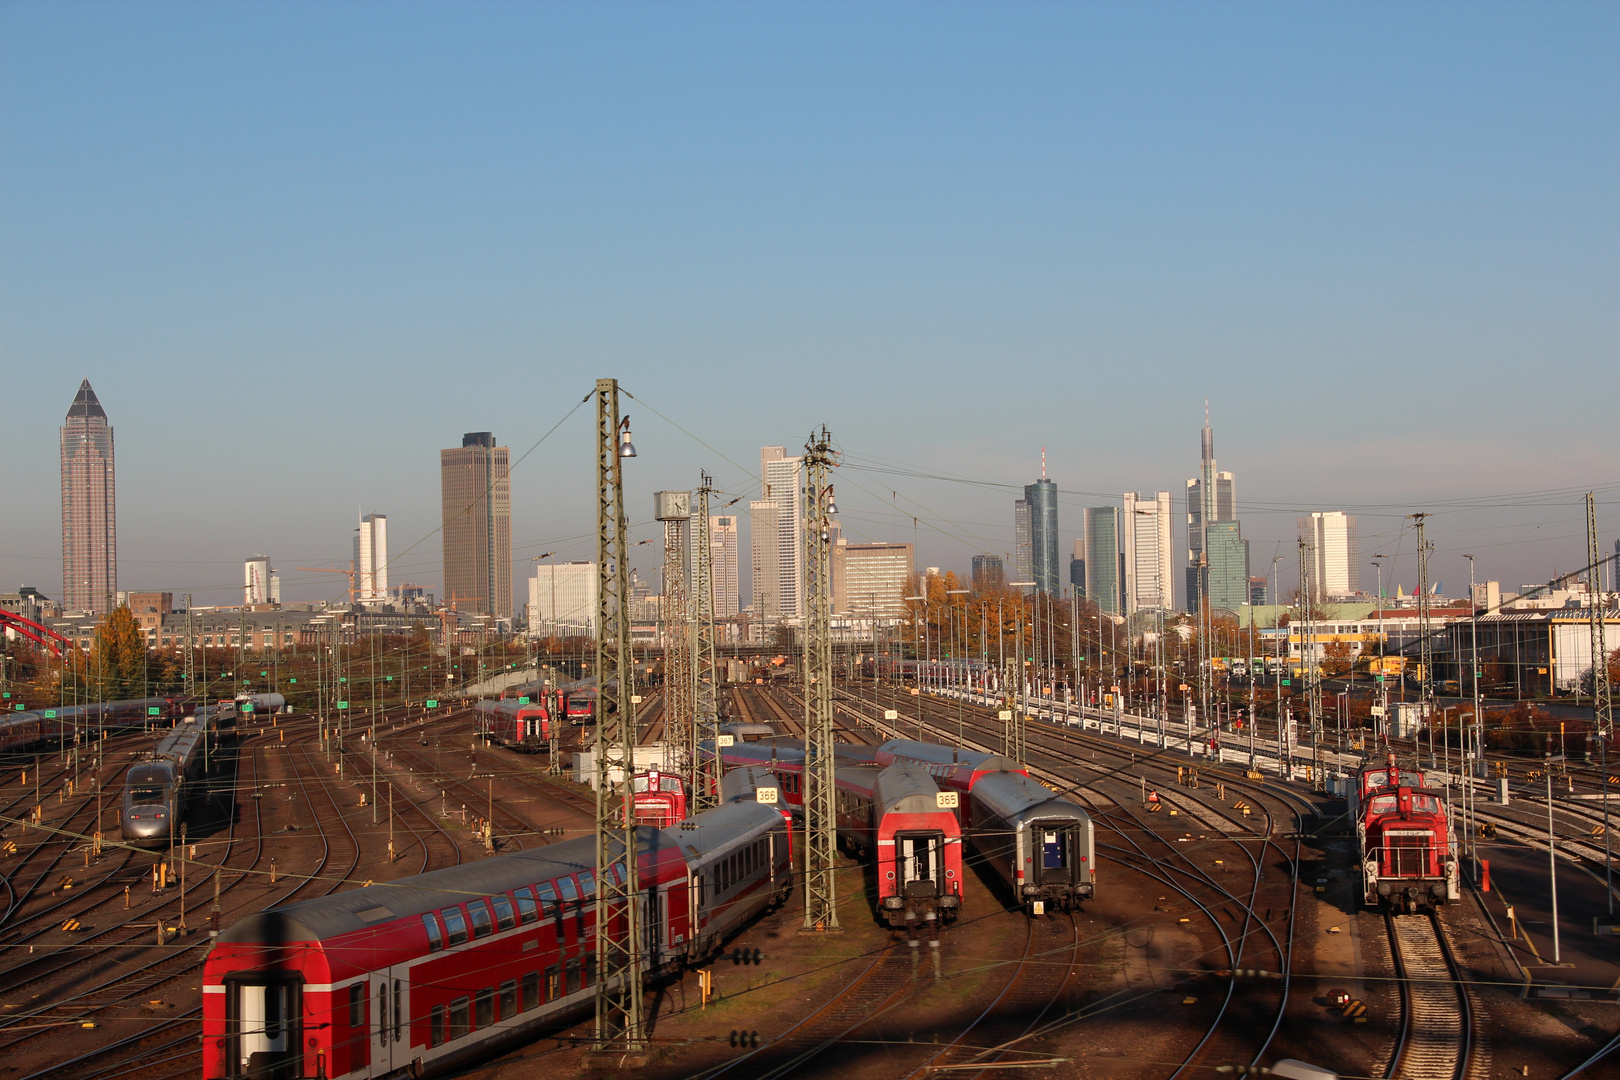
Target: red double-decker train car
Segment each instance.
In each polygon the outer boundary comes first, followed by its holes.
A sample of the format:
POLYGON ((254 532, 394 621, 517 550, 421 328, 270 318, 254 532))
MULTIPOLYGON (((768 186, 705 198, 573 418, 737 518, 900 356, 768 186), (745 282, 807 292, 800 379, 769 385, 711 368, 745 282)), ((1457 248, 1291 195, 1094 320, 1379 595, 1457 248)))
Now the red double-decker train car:
POLYGON ((1444 798, 1421 770, 1400 768, 1393 752, 1381 763, 1366 762, 1356 771, 1348 810, 1356 823, 1364 904, 1409 912, 1434 908, 1460 899, 1460 882, 1458 861, 1444 798))
POLYGON ((836 811, 840 838, 854 853, 874 860, 878 888, 877 915, 893 929, 926 930, 935 945, 940 924, 952 922, 961 912, 963 867, 962 834, 956 811, 961 801, 960 793, 941 789, 932 776, 917 766, 902 763, 885 767, 847 766, 836 769, 836 811))
POLYGON ((543 694, 538 698, 515 697, 479 701, 476 707, 482 717, 489 741, 527 754, 548 749, 552 721, 555 711, 553 700, 547 700, 551 695, 543 694))
MULTIPOLYGON (((226 930, 207 956, 203 981, 203 1078, 381 1077, 438 1075, 534 1037, 540 1030, 588 1012, 594 1002, 596 916, 595 839, 584 837, 249 915, 226 930)), ((739 797, 669 830, 637 829, 637 869, 644 921, 643 969, 650 980, 713 956, 724 939, 791 892, 792 870, 787 820, 774 803, 739 797)), ((605 931, 623 935, 623 919, 605 931)))

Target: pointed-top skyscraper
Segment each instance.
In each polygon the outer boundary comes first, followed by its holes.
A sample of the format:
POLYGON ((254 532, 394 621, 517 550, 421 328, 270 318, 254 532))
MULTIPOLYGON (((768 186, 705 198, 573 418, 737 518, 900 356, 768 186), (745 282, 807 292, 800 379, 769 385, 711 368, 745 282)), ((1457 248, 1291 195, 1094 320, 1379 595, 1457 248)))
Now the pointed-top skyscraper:
POLYGON ((83 380, 60 429, 63 584, 63 604, 66 609, 106 614, 111 610, 117 589, 115 486, 113 430, 87 378, 83 380))
POLYGON ((1248 543, 1242 539, 1236 515, 1234 475, 1230 472, 1217 472, 1212 433, 1206 401, 1206 420, 1200 439, 1201 461, 1200 476, 1187 481, 1188 528, 1187 607, 1189 611, 1198 611, 1201 593, 1207 592, 1214 606, 1235 610, 1247 601, 1248 543))

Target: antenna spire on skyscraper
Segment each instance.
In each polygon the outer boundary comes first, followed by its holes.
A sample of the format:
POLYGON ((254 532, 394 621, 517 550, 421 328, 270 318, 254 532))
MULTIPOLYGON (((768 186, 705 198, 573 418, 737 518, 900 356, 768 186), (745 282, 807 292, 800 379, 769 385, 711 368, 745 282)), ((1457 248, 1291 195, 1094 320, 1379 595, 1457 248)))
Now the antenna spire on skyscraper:
POLYGON ((1041 478, 1046 479, 1046 448, 1043 446, 1041 450, 1041 478))

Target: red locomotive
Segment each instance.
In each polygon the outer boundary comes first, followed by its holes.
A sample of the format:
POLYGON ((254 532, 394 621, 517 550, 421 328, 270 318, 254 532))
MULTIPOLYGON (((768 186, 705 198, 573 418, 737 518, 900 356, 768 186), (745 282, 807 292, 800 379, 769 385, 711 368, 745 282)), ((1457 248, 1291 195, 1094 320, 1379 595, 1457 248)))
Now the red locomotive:
MULTIPOLYGON (((204 970, 202 1075, 207 1078, 371 1077, 439 1074, 534 1037, 539 1029, 588 1012, 595 1000, 595 839, 585 837, 249 915, 225 931, 208 955, 204 970)), ((649 917, 642 960, 649 980, 714 955, 725 937, 791 892, 792 872, 787 821, 777 805, 758 797, 734 799, 670 830, 640 828, 637 837, 638 876, 649 917)))
POLYGON ((1394 752, 1381 764, 1365 763, 1356 771, 1349 810, 1356 823, 1365 904, 1412 912, 1435 907, 1460 899, 1458 860, 1450 830, 1446 803, 1422 771, 1399 768, 1394 752))
POLYGON ((672 826, 684 820, 687 812, 687 798, 684 784, 679 776, 663 772, 655 767, 645 772, 635 774, 632 779, 634 813, 637 823, 662 828, 672 826))

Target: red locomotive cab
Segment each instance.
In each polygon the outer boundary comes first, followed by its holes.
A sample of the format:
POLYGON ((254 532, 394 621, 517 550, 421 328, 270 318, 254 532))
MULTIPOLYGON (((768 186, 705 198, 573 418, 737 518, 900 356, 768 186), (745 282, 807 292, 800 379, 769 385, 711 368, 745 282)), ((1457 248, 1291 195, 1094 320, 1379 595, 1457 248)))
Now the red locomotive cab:
POLYGON ((1459 899, 1460 878, 1450 838, 1446 810, 1438 792, 1428 789, 1426 776, 1420 771, 1402 771, 1391 754, 1383 768, 1363 768, 1356 787, 1356 825, 1361 848, 1364 903, 1414 911, 1459 899))
POLYGON ((636 823, 663 828, 677 824, 686 818, 687 800, 684 786, 678 776, 663 773, 656 767, 632 777, 636 823))

